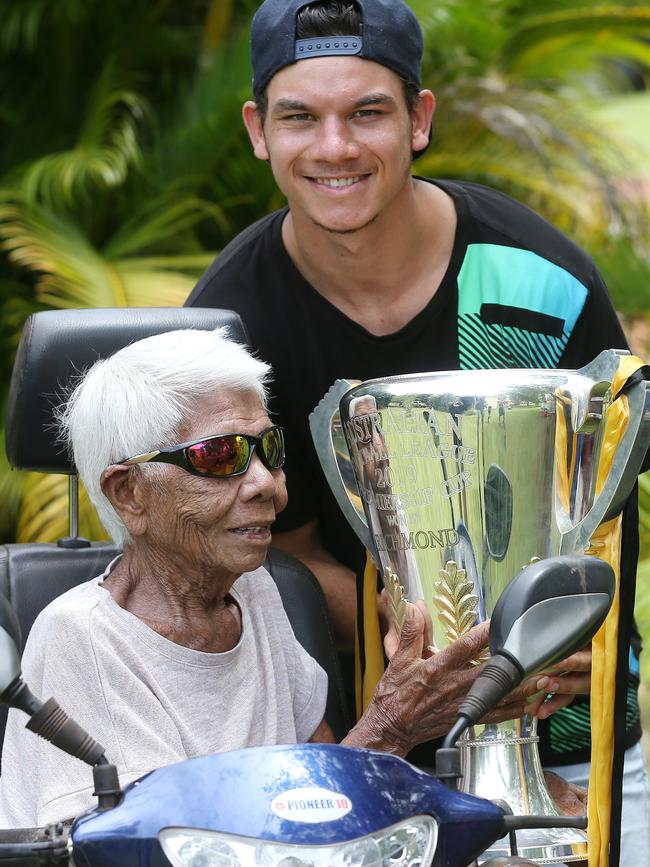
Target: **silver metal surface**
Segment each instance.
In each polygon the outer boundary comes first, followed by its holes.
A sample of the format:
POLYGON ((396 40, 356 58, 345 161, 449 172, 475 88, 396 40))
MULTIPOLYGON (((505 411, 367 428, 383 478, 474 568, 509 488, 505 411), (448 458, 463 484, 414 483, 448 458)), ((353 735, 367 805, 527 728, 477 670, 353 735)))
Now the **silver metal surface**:
MULTIPOLYGON (((435 646, 443 647, 490 615, 503 589, 531 559, 586 551, 595 528, 619 510, 633 485, 650 440, 647 384, 640 380, 627 391, 630 418, 605 483, 595 491, 607 416, 612 401, 611 382, 623 353, 609 349, 582 370, 496 370, 456 371, 381 378, 354 385, 338 380, 309 418, 313 437, 325 475, 347 519, 376 562, 397 613, 401 598, 425 600, 433 617, 435 646)), ((474 727, 462 747, 466 791, 508 801, 514 812, 557 814, 543 780, 536 744, 535 720, 526 718, 508 723, 474 727)), ((521 856, 543 863, 561 863, 585 859, 585 835, 578 830, 518 831, 521 856)), ((501 841, 490 853, 491 857, 507 851, 507 841, 501 841)))
POLYGON ((68 506, 69 528, 69 534, 71 538, 78 538, 79 512, 79 479, 77 473, 69 474, 68 481, 68 506))

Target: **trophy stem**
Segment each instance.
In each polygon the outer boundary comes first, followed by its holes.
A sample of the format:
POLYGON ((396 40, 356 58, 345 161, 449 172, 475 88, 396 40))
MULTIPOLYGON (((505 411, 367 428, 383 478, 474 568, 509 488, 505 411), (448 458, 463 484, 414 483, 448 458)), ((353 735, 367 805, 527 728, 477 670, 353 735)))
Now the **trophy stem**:
MULTIPOLYGON (((527 716, 519 720, 470 728, 456 744, 461 750, 462 791, 489 799, 505 800, 515 815, 533 815, 556 816, 560 815, 547 789, 537 747, 536 719, 527 716)), ((569 828, 525 829, 517 832, 518 856, 542 864, 559 864, 585 861, 587 851, 587 839, 584 831, 569 828)), ((498 841, 478 859, 480 863, 491 858, 509 855, 509 841, 505 838, 498 841)))

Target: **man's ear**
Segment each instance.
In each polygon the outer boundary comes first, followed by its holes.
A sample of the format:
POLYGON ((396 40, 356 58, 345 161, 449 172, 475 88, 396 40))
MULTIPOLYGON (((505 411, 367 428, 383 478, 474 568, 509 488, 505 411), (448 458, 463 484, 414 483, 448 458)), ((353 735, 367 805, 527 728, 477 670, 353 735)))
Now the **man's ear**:
POLYGON ((242 110, 242 117, 252 145, 255 156, 259 159, 265 161, 269 160, 269 155, 265 140, 262 121, 258 112, 256 103, 252 101, 248 101, 244 103, 242 110))
POLYGON ((102 491, 125 526, 132 535, 141 535, 145 531, 147 523, 147 516, 143 494, 143 488, 137 470, 133 467, 118 464, 107 467, 101 474, 100 483, 102 491))
POLYGON ((436 104, 435 98, 433 94, 430 90, 421 90, 414 104, 412 115, 412 151, 417 152, 426 148, 429 142, 429 136, 436 104))

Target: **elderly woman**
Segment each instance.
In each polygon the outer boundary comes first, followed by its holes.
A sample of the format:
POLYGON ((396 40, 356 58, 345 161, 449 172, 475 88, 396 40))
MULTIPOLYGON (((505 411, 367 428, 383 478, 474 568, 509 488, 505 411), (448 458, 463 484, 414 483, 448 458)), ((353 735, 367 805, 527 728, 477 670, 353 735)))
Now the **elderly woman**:
MULTIPOLYGON (((167 333, 144 339, 95 364, 75 389, 60 418, 82 480, 107 530, 124 551, 100 576, 64 594, 45 609, 34 624, 22 659, 25 679, 40 696, 54 695, 65 709, 105 745, 107 758, 117 765, 124 784, 153 768, 199 755, 253 745, 334 739, 324 718, 327 687, 325 674, 295 639, 272 579, 262 565, 271 540, 271 524, 286 502, 283 433, 267 415, 265 386, 270 369, 220 332, 190 330, 167 333)), ((473 676, 464 667, 487 639, 482 626, 444 652, 424 659, 424 615, 411 605, 400 644, 370 706, 344 742, 404 754, 417 742, 445 732, 473 676)), ((34 826, 73 817, 93 803, 87 767, 26 731, 24 714, 11 710, 4 744, 0 790, 0 825, 7 827, 34 826)), ((534 683, 513 694, 498 718, 520 716, 534 683)))

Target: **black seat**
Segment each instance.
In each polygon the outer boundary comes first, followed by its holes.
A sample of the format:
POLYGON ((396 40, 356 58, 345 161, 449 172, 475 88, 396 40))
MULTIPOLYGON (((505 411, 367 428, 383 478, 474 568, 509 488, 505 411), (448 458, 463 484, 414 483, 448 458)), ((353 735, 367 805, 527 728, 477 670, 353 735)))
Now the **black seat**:
MULTIPOLYGON (((212 328, 227 326, 232 337, 246 344, 247 336, 239 316, 231 311, 193 308, 121 308, 36 312, 25 324, 12 376, 6 427, 6 444, 9 461, 15 469, 67 474, 71 480, 72 503, 70 536, 53 543, 10 544, 0 547, 0 591, 6 595, 17 614, 24 642, 38 613, 54 598, 80 583, 100 574, 119 551, 113 543, 88 541, 77 536, 75 470, 63 448, 57 443, 51 415, 67 383, 97 360, 134 341, 156 333, 183 328, 212 328)), ((323 593, 313 574, 300 562, 281 551, 270 549, 266 564, 276 583, 296 637, 328 673, 329 685, 326 717, 338 740, 344 736, 348 728, 338 660, 323 593)), ((0 747, 7 714, 0 710, 0 747)))

